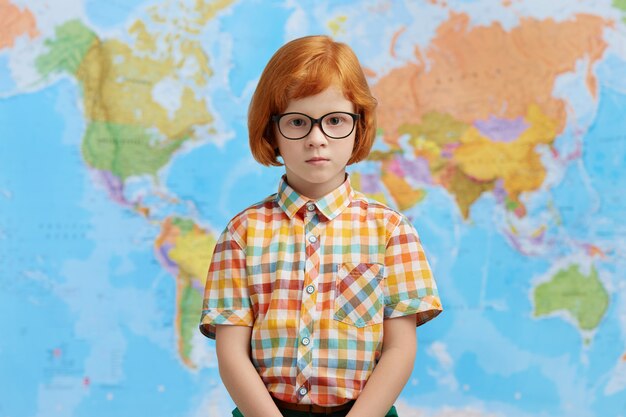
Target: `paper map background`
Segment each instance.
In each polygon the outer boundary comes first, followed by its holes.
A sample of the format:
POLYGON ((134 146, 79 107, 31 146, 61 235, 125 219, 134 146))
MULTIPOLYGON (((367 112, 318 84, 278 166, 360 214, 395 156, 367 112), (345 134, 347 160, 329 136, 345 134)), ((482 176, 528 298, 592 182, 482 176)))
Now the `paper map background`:
POLYGON ((379 104, 379 137, 369 160, 350 168, 354 186, 403 212, 416 224, 435 272, 446 312, 418 331, 419 349, 414 373, 397 404, 402 416, 626 416, 626 175, 626 1, 460 1, 138 1, 64 0, 59 2, 0 0, 0 316, 0 416, 227 416, 233 405, 219 380, 213 344, 197 332, 203 280, 216 236, 236 212, 274 192, 282 169, 261 168, 249 154, 245 125, 248 102, 261 70, 273 52, 289 38, 324 32, 350 44, 362 61, 379 104))

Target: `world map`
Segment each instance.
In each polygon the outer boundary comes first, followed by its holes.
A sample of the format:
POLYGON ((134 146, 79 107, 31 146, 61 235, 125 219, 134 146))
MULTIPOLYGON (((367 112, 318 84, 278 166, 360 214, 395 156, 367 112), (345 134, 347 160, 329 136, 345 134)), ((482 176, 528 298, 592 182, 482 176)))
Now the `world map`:
POLYGON ((235 213, 275 192, 283 169, 258 166, 249 152, 246 124, 248 103, 263 68, 275 50, 291 38, 323 33, 350 45, 359 56, 378 104, 378 136, 368 160, 348 167, 354 188, 404 213, 416 226, 437 280, 445 312, 417 331, 419 348, 413 373, 396 404, 402 417, 626 416, 626 0, 503 0, 337 1, 131 0, 117 3, 98 0, 0 0, 0 315, 0 417, 53 416, 228 416, 234 406, 220 380, 213 343, 198 332, 205 276, 217 236, 235 213))

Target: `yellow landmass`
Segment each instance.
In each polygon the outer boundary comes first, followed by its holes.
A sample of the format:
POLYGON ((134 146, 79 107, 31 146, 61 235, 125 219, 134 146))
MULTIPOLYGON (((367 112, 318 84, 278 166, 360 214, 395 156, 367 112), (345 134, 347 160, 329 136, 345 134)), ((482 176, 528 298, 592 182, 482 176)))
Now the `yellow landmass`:
POLYGON ((440 158, 441 154, 441 147, 433 141, 426 139, 422 137, 414 137, 410 142, 414 149, 414 153, 416 157, 422 157, 430 161, 432 161, 440 158))
POLYGON ((400 134, 409 136, 408 144, 412 147, 415 157, 425 160, 428 164, 433 183, 442 186, 453 195, 463 217, 468 219, 471 206, 483 193, 493 189, 495 183, 494 179, 484 180, 471 177, 463 171, 454 159, 454 153, 461 143, 461 139, 472 126, 454 119, 450 115, 431 112, 424 115, 419 124, 404 124, 399 129, 400 134))
POLYGON ((141 20, 137 20, 130 26, 129 33, 135 38, 135 42, 133 46, 135 50, 144 52, 155 53, 157 50, 157 39, 153 36, 147 31, 145 23, 141 20))
POLYGON ((215 17, 217 13, 227 8, 233 4, 235 0, 218 0, 210 1, 200 0, 196 0, 194 9, 198 13, 198 17, 196 21, 201 26, 206 24, 207 22, 215 17))
POLYGON ((461 138, 461 144, 454 152, 453 158, 463 172, 470 177, 482 182, 495 180, 501 178, 503 182, 503 186, 511 200, 519 203, 519 195, 523 192, 536 191, 541 185, 546 175, 546 171, 535 148, 537 145, 553 143, 556 133, 558 122, 542 114, 537 105, 530 105, 526 118, 530 126, 517 140, 509 143, 492 141, 481 135, 476 128, 469 128, 461 138))
POLYGON ((19 36, 26 34, 32 39, 39 35, 34 16, 28 8, 24 8, 21 10, 16 6, 12 4, 9 0, 0 0, 0 49, 13 47, 15 39, 19 36))
POLYGON ((161 253, 161 248, 166 245, 169 249, 165 255, 167 263, 171 262, 177 265, 176 286, 176 313, 174 322, 177 336, 178 351, 181 359, 186 366, 195 369, 197 365, 191 360, 192 342, 193 336, 197 329, 197 321, 200 314, 202 299, 202 292, 211 257, 216 243, 215 237, 210 233, 198 227, 191 219, 167 218, 162 224, 160 233, 155 242, 156 251, 161 253))
POLYGON ((332 36, 336 36, 340 34, 345 32, 344 25, 347 20, 347 16, 341 15, 333 19, 328 22, 328 27, 331 31, 332 32, 332 36))
POLYGON ((168 116, 168 111, 152 98, 154 85, 166 77, 172 77, 175 64, 172 58, 155 59, 145 56, 136 56, 129 46, 116 40, 101 41, 97 40, 86 55, 75 76, 82 82, 86 115, 91 120, 156 128, 166 139, 178 139, 193 136, 193 126, 211 123, 213 119, 204 101, 196 98, 191 88, 187 86, 183 87, 180 105, 172 118, 168 116))
POLYGON ((185 234, 180 234, 176 240, 174 246, 169 251, 169 257, 177 264, 179 268, 193 278, 203 282, 205 278, 216 241, 213 235, 205 231, 195 227, 192 231, 185 234))
POLYGON ((401 135, 408 134, 410 138, 408 142, 413 148, 415 156, 425 158, 430 164, 432 170, 436 170, 442 165, 438 161, 450 158, 443 155, 445 151, 459 143, 461 137, 469 127, 469 125, 454 118, 447 114, 443 114, 431 112, 424 115, 419 124, 405 124, 399 127, 399 132, 401 135))
POLYGON ((87 53, 76 75, 82 83, 84 91, 85 109, 88 118, 94 121, 101 121, 156 129, 158 133, 154 138, 169 139, 180 139, 194 136, 195 126, 209 124, 214 120, 204 100, 196 96, 194 92, 206 85, 212 73, 208 55, 204 52, 199 35, 204 25, 220 11, 232 4, 232 0, 221 0, 212 2, 198 1, 190 5, 181 1, 161 3, 150 8, 148 12, 152 19, 150 23, 138 20, 131 24, 129 32, 135 41, 130 45, 117 40, 98 40, 87 53), (171 98, 178 106, 173 114, 154 99, 154 86, 164 80, 177 84, 179 89, 171 93, 181 95, 171 98), (170 9, 177 11, 174 18, 170 9))
POLYGON ((203 86, 207 84, 209 77, 213 75, 213 71, 210 66, 208 57, 199 43, 194 41, 183 41, 180 48, 186 58, 183 62, 178 65, 179 69, 185 66, 190 66, 196 69, 193 76, 194 83, 198 86, 203 86))
POLYGON ((196 35, 200 34, 205 25, 221 11, 233 4, 235 0, 218 0, 212 1, 196 0, 194 4, 190 6, 184 1, 177 1, 160 3, 149 8, 148 13, 153 22, 161 24, 167 24, 174 27, 179 31, 183 31, 188 34, 196 35), (176 12, 177 17, 171 18, 172 11, 176 12))

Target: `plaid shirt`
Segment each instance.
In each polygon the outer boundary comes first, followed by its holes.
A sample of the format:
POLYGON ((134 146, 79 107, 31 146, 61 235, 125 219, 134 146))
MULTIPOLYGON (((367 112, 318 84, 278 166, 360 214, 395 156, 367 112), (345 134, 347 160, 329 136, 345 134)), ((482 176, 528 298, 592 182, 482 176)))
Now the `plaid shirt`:
POLYGON ((349 180, 318 201, 309 201, 292 189, 282 177, 278 192, 234 217, 217 241, 208 273, 200 329, 208 337, 215 338, 215 325, 232 325, 251 326, 251 359, 271 395, 280 400, 297 403, 333 406, 358 397, 381 355, 384 319, 415 314, 418 326, 438 315, 442 309, 434 280, 416 231, 404 216, 352 189, 349 180))

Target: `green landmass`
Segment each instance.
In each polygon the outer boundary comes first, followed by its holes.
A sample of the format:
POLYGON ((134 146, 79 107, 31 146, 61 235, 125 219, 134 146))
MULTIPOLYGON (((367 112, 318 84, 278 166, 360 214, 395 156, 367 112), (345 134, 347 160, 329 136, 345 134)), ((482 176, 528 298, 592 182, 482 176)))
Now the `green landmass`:
POLYGON ((201 306, 203 301, 201 293, 191 285, 191 279, 186 279, 183 287, 181 290, 179 305, 180 334, 181 346, 180 353, 183 359, 187 363, 192 364, 191 357, 192 343, 191 343, 194 333, 197 332, 199 312, 199 306, 201 306))
POLYGON ((366 160, 373 161, 384 161, 391 160, 396 155, 402 155, 403 151, 400 149, 395 149, 386 151, 375 150, 371 151, 366 160))
POLYGON ((179 228, 181 232, 181 234, 186 234, 192 231, 194 227, 194 223, 193 220, 189 219, 185 219, 177 217, 176 217, 172 219, 172 224, 179 228))
POLYGON ((52 73, 64 71, 75 75, 85 56, 97 38, 95 34, 78 20, 71 20, 56 28, 54 39, 47 39, 44 44, 50 49, 47 53, 40 56, 36 59, 35 65, 40 74, 47 76, 52 73))
POLYGON ((123 181, 127 178, 134 175, 150 174, 155 175, 157 171, 169 161, 171 156, 182 144, 185 140, 163 141, 157 141, 143 128, 139 126, 127 125, 105 122, 94 121, 89 123, 83 143, 83 154, 87 163, 94 168, 111 172, 123 181))
POLYGON ((537 286, 534 291, 535 309, 534 313, 537 318, 559 311, 565 311, 571 314, 578 324, 579 328, 583 330, 593 330, 598 326, 608 307, 609 295, 599 279, 596 271, 593 266, 588 277, 581 273, 578 265, 573 265, 568 268, 560 270, 548 281, 537 286))
POLYGON ((518 202, 511 199, 507 197, 505 201, 505 206, 509 211, 513 211, 519 207, 520 205, 518 202))

